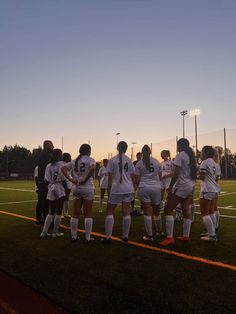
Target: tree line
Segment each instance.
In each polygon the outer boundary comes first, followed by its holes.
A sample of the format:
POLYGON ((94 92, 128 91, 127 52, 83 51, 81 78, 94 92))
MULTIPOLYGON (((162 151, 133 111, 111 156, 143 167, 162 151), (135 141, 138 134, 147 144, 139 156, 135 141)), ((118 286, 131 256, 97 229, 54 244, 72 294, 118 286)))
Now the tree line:
MULTIPOLYGON (((35 148, 31 151, 24 147, 17 145, 13 146, 9 146, 5 145, 3 149, 0 152, 0 173, 3 173, 7 175, 14 173, 22 174, 23 173, 33 173, 34 169, 38 162, 39 156, 42 151, 42 147, 35 148)), ((218 151, 219 151, 220 163, 223 176, 225 178, 227 170, 227 178, 236 178, 236 154, 231 152, 228 148, 226 151, 226 160, 225 158, 224 149, 221 147, 217 147, 218 151)), ((197 154, 200 155, 200 150, 197 154)))

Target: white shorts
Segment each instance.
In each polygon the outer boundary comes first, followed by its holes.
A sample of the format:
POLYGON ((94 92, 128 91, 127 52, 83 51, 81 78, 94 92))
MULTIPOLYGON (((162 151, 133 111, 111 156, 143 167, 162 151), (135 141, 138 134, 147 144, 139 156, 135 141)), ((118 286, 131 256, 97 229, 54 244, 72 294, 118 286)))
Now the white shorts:
POLYGON ((134 198, 134 194, 132 193, 129 193, 125 194, 110 194, 108 202, 112 204, 126 203, 128 203, 132 202, 134 198))
POLYGON ((215 199, 218 195, 218 193, 216 192, 201 192, 200 194, 200 198, 202 199, 211 200, 215 199))
POLYGON ((186 199, 191 196, 193 196, 194 192, 194 189, 195 187, 191 185, 182 185, 184 186, 174 187, 172 189, 172 193, 184 199, 186 199))
POLYGON ((94 200, 95 196, 95 191, 93 187, 89 187, 83 188, 85 187, 81 188, 80 186, 75 186, 72 190, 73 195, 73 199, 79 199, 90 200, 94 200))
POLYGON ((48 188, 47 199, 51 201, 54 201, 59 199, 65 196, 66 195, 65 190, 65 189, 62 184, 63 183, 56 183, 54 184, 49 184, 48 188))
POLYGON ((142 187, 138 189, 138 197, 140 201, 141 202, 146 203, 150 203, 154 205, 159 205, 161 202, 161 192, 160 188, 154 187, 142 187))
POLYGON ((172 177, 169 177, 161 179, 161 189, 165 190, 168 189, 171 181, 172 177))

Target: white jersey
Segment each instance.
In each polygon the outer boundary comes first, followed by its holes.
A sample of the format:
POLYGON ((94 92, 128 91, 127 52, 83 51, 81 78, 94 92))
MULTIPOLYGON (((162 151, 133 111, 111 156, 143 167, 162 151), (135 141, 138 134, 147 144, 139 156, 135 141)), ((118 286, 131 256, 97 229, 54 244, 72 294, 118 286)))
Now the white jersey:
POLYGON ((109 188, 108 187, 108 177, 107 168, 104 166, 103 166, 99 169, 98 174, 99 179, 100 177, 100 188, 105 189, 109 188))
POLYGON ((200 166, 200 173, 204 174, 205 176, 204 180, 201 180, 201 190, 199 191, 203 192, 218 193, 219 191, 219 186, 216 181, 216 169, 217 167, 215 162, 212 158, 208 158, 208 159, 202 161, 201 165, 200 166))
POLYGON ((122 154, 122 180, 120 183, 119 160, 119 155, 114 156, 113 158, 109 160, 107 167, 107 172, 112 174, 112 184, 110 193, 113 194, 123 194, 134 193, 134 188, 131 176, 134 172, 135 171, 134 166, 130 158, 128 157, 124 154, 122 154))
MULTIPOLYGON (((64 178, 64 179, 66 183, 67 188, 70 190, 72 189, 73 183, 65 177, 64 178)), ((60 161, 61 167, 65 166, 66 165, 68 164, 64 161, 60 161)), ((71 170, 70 173, 71 175, 71 170)))
POLYGON ((65 190, 63 184, 61 183, 65 180, 63 175, 61 171, 61 166, 62 168, 61 162, 57 162, 53 164, 51 163, 48 164, 45 170, 45 175, 44 179, 49 183, 48 186, 48 188, 47 199, 52 200, 56 200, 64 196, 65 196, 65 190))
POLYGON ((191 178, 190 159, 188 155, 185 151, 180 151, 176 156, 174 160, 174 165, 178 167, 179 167, 180 170, 179 175, 176 182, 174 186, 175 190, 177 188, 182 188, 186 186, 190 187, 194 187, 196 181, 191 178))
MULTIPOLYGON (((78 180, 78 181, 82 181, 87 175, 93 165, 95 168, 96 163, 94 159, 89 156, 85 155, 84 155, 82 156, 81 156, 77 163, 77 168, 76 165, 76 160, 74 160, 66 164, 66 168, 70 171, 71 171, 72 177, 78 180)), ((80 187, 81 188, 94 187, 93 177, 92 176, 83 184, 79 185, 80 187)))
POLYGON ((161 164, 161 168, 162 176, 165 176, 170 174, 173 173, 174 168, 173 161, 171 160, 165 160, 167 161, 162 161, 161 164))
POLYGON ((144 160, 141 160, 136 164, 135 169, 135 174, 139 176, 140 177, 139 188, 148 187, 153 186, 151 187, 156 187, 160 188, 160 180, 159 175, 161 172, 161 165, 159 161, 151 157, 150 158, 150 165, 149 169, 146 169, 146 167, 143 161, 144 160))

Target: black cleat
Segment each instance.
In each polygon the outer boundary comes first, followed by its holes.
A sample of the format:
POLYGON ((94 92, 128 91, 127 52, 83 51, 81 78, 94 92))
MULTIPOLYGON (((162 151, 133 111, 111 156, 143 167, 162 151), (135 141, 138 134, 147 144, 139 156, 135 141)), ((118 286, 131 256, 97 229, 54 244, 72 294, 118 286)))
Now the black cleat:
POLYGON ((126 237, 121 237, 121 240, 126 243, 128 242, 128 238, 126 237))
POLYGON ((111 244, 112 242, 111 238, 109 238, 103 237, 105 238, 101 238, 101 242, 104 244, 111 244))

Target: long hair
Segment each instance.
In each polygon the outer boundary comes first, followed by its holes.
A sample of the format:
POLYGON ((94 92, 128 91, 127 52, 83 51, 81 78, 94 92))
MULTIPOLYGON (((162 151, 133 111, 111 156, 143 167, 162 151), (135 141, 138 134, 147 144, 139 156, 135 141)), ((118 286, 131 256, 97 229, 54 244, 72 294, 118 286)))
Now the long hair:
POLYGON ((143 157, 142 159, 145 166, 148 171, 150 168, 150 158, 151 150, 149 146, 148 145, 144 145, 142 149, 142 153, 143 157))
POLYGON ((78 169, 78 162, 81 157, 85 155, 89 156, 91 152, 91 146, 88 144, 83 144, 80 146, 79 153, 80 153, 76 159, 75 162, 75 170, 77 173, 78 169))
POLYGON ((188 155, 190 159, 190 175, 193 180, 196 180, 196 172, 197 174, 196 165, 196 158, 194 152, 190 146, 190 145, 189 141, 185 138, 182 138, 177 141, 177 145, 178 151, 185 151, 188 155))
POLYGON ((122 158, 122 153, 125 153, 127 150, 128 146, 126 142, 122 141, 120 141, 117 146, 117 148, 119 155, 119 167, 120 179, 120 183, 122 183, 122 175, 123 171, 122 158))
POLYGON ((52 154, 51 163, 52 165, 61 160, 62 154, 62 153, 61 149, 54 149, 52 150, 52 154))
POLYGON ((209 158, 214 158, 215 154, 215 151, 213 147, 209 145, 207 145, 203 147, 202 150, 202 151, 205 155, 206 159, 209 158))
POLYGON ((63 153, 62 158, 63 161, 67 163, 71 161, 71 155, 68 153, 63 153))

